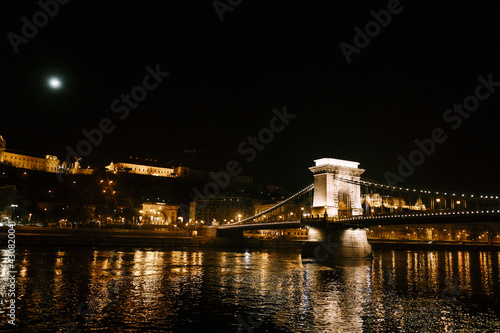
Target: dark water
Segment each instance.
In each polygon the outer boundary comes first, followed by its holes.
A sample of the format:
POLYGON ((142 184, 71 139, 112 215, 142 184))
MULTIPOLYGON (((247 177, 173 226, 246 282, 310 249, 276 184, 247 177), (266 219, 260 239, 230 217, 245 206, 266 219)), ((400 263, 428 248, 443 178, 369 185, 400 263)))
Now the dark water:
MULTIPOLYGON (((125 332, 267 332, 500 332, 500 281, 499 266, 500 252, 392 251, 374 251, 374 260, 345 260, 325 265, 303 257, 295 252, 255 251, 251 252, 130 250, 84 249, 71 248, 59 249, 26 248, 17 250, 16 322, 23 332, 64 332, 68 331, 125 332)), ((2 292, 7 288, 7 264, 2 264, 2 292)), ((11 325, 5 325, 6 317, 2 313, 0 330, 6 331, 11 325)))

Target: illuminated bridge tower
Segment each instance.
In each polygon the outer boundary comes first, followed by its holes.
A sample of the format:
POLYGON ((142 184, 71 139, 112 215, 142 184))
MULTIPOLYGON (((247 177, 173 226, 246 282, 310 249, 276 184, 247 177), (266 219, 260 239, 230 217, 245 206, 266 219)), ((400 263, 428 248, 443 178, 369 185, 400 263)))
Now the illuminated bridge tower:
POLYGON ((359 163, 350 161, 330 158, 323 158, 314 161, 316 165, 309 168, 314 175, 314 192, 312 212, 313 215, 322 215, 326 213, 329 217, 345 216, 362 215, 361 196, 360 185, 347 182, 350 181, 360 181, 360 175, 366 170, 358 168, 359 163))
POLYGON ((330 222, 330 217, 362 215, 360 180, 360 175, 365 171, 358 168, 359 163, 350 161, 329 158, 315 159, 315 166, 308 168, 314 173, 314 192, 312 212, 313 218, 324 217, 325 212, 328 218, 322 223, 311 223, 309 226, 308 241, 304 243, 302 254, 306 256, 311 256, 320 261, 338 258, 365 258, 372 256, 372 247, 368 242, 365 228, 345 226, 341 223, 330 222))

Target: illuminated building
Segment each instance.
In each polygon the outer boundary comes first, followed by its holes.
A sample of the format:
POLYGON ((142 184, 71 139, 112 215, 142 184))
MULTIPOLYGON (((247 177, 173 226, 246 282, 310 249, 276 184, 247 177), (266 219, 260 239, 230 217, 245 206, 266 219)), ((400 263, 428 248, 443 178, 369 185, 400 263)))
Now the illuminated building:
POLYGON ((172 177, 174 173, 174 168, 168 168, 153 166, 137 164, 129 163, 124 163, 120 162, 116 163, 111 162, 106 168, 108 171, 116 173, 120 172, 124 172, 145 175, 167 177, 172 177))
MULTIPOLYGON (((228 176, 228 174, 224 172, 214 172, 195 169, 184 166, 179 166, 171 168, 163 167, 141 164, 121 162, 114 163, 112 162, 105 168, 109 171, 115 173, 130 173, 143 175, 167 177, 183 177, 194 178, 207 181, 213 181, 214 178, 223 179, 228 176)), ((253 177, 238 175, 229 175, 230 178, 229 181, 232 184, 253 184, 253 177)))
POLYGON ((370 208, 372 213, 383 213, 382 209, 386 209, 404 211, 402 210, 422 211, 426 211, 427 209, 420 197, 416 200, 414 204, 408 203, 402 198, 390 196, 386 196, 383 198, 377 193, 373 194, 366 194, 362 195, 361 199, 362 203, 367 205, 368 208, 370 208))
POLYGON ((57 156, 51 155, 46 155, 28 154, 14 151, 6 148, 6 141, 0 135, 0 164, 5 164, 20 168, 55 173, 84 174, 92 174, 94 170, 89 168, 87 169, 81 169, 79 163, 80 159, 76 160, 73 164, 65 162, 61 163, 57 156))
POLYGON ((25 154, 13 151, 6 148, 6 139, 5 141, 1 135, 0 137, 0 163, 10 165, 19 168, 35 170, 56 173, 59 169, 60 162, 57 156, 51 155, 45 155, 45 157, 37 156, 33 154, 25 154))
POLYGON ((177 220, 177 215, 179 206, 173 205, 167 205, 164 203, 152 203, 148 202, 142 204, 142 210, 140 211, 141 215, 140 219, 142 224, 159 225, 168 225, 175 224, 177 220))
POLYGON ((85 169, 81 169, 79 161, 82 159, 80 158, 73 163, 72 164, 65 161, 62 163, 61 168, 61 172, 65 172, 71 174, 85 174, 89 175, 93 173, 94 170, 89 168, 85 169))

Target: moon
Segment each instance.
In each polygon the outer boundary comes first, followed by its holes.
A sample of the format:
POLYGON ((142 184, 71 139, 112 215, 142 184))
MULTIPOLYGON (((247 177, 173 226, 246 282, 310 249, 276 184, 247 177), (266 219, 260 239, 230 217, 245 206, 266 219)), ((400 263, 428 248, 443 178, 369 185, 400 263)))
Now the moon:
POLYGON ((50 88, 55 89, 60 89, 62 86, 62 82, 59 78, 55 77, 51 77, 50 79, 49 77, 48 83, 50 87, 50 88))

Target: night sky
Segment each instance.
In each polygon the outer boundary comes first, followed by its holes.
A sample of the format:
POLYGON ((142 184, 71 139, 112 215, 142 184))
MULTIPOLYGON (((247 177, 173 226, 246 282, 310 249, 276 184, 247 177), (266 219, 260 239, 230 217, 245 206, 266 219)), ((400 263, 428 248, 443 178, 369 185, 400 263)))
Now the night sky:
POLYGON ((432 1, 401 1, 386 27, 382 27, 358 53, 351 54, 349 65, 339 45, 344 42, 354 46, 355 26, 364 31, 367 23, 374 20, 371 11, 385 10, 395 1, 313 1, 307 2, 275 1, 269 2, 244 0, 231 11, 225 11, 221 21, 212 1, 188 3, 182 1, 113 3, 74 1, 59 6, 59 11, 15 52, 8 36, 11 32, 21 36, 24 16, 31 22, 41 7, 36 1, 3 1, 2 6, 2 78, 0 131, 10 148, 33 153, 52 153, 65 160, 67 146, 75 147, 85 137, 81 131, 96 129, 103 118, 111 119, 114 127, 82 162, 93 167, 134 156, 156 159, 163 163, 184 158, 184 150, 195 150, 219 156, 223 165, 228 155, 239 160, 245 174, 295 190, 312 182, 312 176, 308 168, 316 158, 329 157, 358 161, 366 171, 364 177, 386 182, 385 171, 398 172, 398 156, 408 157, 417 147, 414 141, 428 139, 435 128, 442 128, 447 137, 404 182, 403 186, 474 191, 499 192, 498 162, 500 87, 479 104, 478 108, 454 130, 455 122, 442 120, 446 111, 475 93, 479 75, 500 82, 500 20, 493 1, 462 3, 446 1, 438 5, 432 1), (272 109, 282 110, 286 106, 288 113, 298 115, 250 162, 236 150, 240 144, 267 126, 274 115, 272 109), (112 110, 112 102, 142 83, 148 67, 154 68, 170 74, 123 118, 112 110), (60 76, 64 86, 58 90, 49 89, 46 82, 50 76, 60 76))

